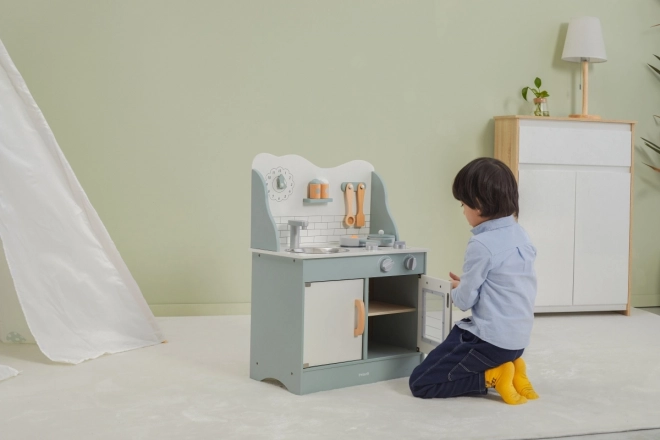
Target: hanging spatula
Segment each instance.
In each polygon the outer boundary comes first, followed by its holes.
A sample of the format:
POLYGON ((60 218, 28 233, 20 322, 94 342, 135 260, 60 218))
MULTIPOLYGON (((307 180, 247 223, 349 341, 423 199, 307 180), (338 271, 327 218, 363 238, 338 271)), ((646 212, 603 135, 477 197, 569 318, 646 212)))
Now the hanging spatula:
POLYGON ((366 186, 365 183, 358 183, 357 194, 357 210, 355 218, 355 226, 359 228, 364 227, 366 223, 365 221, 364 206, 364 198, 366 186))

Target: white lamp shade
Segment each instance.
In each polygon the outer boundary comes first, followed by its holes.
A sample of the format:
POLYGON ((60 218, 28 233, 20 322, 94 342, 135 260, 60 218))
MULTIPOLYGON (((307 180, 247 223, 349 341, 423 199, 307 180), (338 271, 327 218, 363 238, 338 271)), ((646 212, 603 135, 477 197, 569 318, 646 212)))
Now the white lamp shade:
POLYGON ((600 20, 595 17, 581 17, 571 19, 568 29, 565 41, 562 57, 563 60, 573 62, 580 62, 584 60, 594 63, 607 61, 605 47, 600 20))

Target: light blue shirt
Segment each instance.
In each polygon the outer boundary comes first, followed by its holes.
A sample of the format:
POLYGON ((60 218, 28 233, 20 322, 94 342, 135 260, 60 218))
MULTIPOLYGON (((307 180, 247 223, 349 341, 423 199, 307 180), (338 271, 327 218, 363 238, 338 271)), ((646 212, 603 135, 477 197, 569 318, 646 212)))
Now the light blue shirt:
POLYGON ((524 348, 528 346, 534 318, 533 312, 537 289, 534 261, 536 256, 536 250, 525 231, 512 216, 487 221, 472 229, 473 237, 469 240, 466 251, 463 272, 459 286, 451 292, 453 303, 462 310, 472 309, 472 316, 469 322, 459 320, 455 325, 474 334, 483 340, 501 348, 515 350, 524 348))

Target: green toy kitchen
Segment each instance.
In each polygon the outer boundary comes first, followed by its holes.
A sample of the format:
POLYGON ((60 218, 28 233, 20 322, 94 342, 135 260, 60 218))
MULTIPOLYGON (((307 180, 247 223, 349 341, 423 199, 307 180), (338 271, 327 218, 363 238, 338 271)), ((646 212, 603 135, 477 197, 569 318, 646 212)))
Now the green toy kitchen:
POLYGON ((332 168, 320 168, 298 155, 276 156, 266 153, 255 156, 252 166, 251 211, 252 295, 250 365, 250 378, 260 381, 278 381, 293 394, 304 394, 409 376, 427 353, 447 336, 451 325, 450 282, 425 275, 428 249, 409 246, 402 240, 388 206, 386 185, 369 162, 357 160, 332 168))

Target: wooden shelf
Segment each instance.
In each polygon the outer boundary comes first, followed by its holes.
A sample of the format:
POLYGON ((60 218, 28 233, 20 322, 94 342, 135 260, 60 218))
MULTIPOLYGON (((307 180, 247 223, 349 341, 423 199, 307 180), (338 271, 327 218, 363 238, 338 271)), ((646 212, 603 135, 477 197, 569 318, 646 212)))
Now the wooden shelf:
POLYGON ((389 314, 404 313, 416 311, 416 309, 412 307, 404 306, 395 304, 387 303, 376 301, 369 301, 368 316, 377 316, 389 314))
POLYGON ((304 204, 322 204, 332 202, 333 200, 332 198, 316 199, 306 198, 302 200, 304 204))

